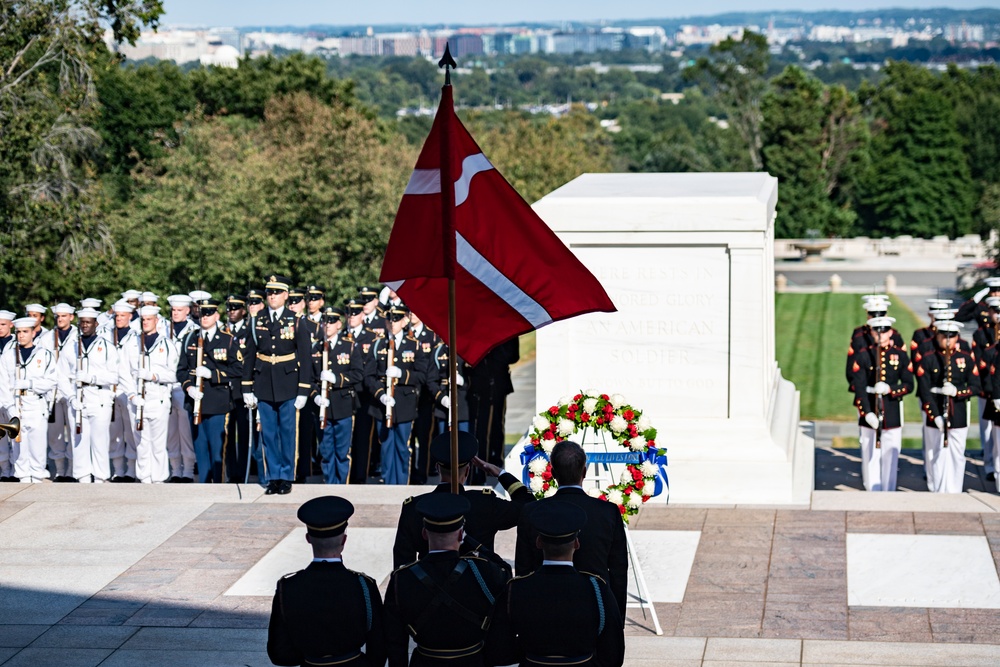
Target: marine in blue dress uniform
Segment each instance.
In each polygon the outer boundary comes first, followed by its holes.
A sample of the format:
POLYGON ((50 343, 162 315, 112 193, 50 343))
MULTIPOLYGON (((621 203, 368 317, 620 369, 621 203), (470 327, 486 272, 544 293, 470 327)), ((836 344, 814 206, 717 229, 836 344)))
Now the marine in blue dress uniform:
POLYGON ((416 341, 405 333, 408 312, 405 306, 400 305, 387 308, 387 337, 375 339, 370 354, 365 357, 365 386, 376 402, 369 410, 376 422, 381 450, 381 471, 386 484, 408 484, 410 461, 409 441, 413 422, 417 413, 417 390, 426 378, 428 358, 420 350, 416 341), (390 346, 394 349, 390 359, 390 346))
POLYGON ((224 451, 227 417, 232 408, 232 379, 242 377, 242 355, 237 339, 219 326, 218 300, 204 299, 198 302, 200 327, 188 333, 183 340, 177 368, 177 378, 186 394, 186 407, 191 419, 199 482, 224 482, 224 451), (202 364, 197 363, 199 338, 202 345, 202 364), (195 403, 200 400, 200 415, 195 410, 195 403), (194 424, 197 415, 201 423, 194 424))
POLYGON ((302 320, 286 307, 289 279, 272 274, 265 285, 267 307, 251 320, 245 355, 242 387, 244 401, 248 408, 258 407, 265 471, 268 481, 267 494, 285 494, 291 491, 297 453, 297 431, 298 411, 305 406, 311 389, 311 367, 310 338, 308 330, 300 325, 302 320))

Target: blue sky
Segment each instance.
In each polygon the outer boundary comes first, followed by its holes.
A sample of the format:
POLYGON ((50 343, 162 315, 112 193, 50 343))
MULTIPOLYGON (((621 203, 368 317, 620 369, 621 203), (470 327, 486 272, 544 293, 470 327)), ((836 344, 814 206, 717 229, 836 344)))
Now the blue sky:
POLYGON ((820 9, 865 10, 876 6, 937 7, 968 8, 1000 6, 1000 0, 912 0, 880 2, 876 0, 701 0, 697 2, 668 0, 629 0, 625 2, 586 0, 530 0, 464 1, 446 0, 431 2, 422 0, 243 0, 163 0, 167 12, 162 23, 212 26, 332 24, 341 25, 400 23, 443 23, 462 24, 515 23, 521 21, 580 20, 662 18, 713 14, 731 11, 801 10, 807 11, 820 9))

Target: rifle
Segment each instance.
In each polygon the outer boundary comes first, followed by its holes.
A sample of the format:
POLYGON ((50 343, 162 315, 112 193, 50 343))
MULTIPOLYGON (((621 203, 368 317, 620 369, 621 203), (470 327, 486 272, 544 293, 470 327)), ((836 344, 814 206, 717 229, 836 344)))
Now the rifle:
POLYGON ((80 407, 76 412, 75 421, 75 431, 78 436, 82 433, 82 417, 83 409, 82 405, 84 392, 82 380, 80 378, 83 368, 83 349, 82 336, 78 334, 76 373, 76 381, 77 397, 80 407))
MULTIPOLYGON (((948 448, 948 438, 950 427, 950 416, 952 404, 952 397, 946 395, 943 406, 943 419, 945 427, 943 432, 944 438, 943 447, 948 448)), ((946 351, 944 355, 946 370, 945 374, 946 378, 945 382, 951 383, 951 353, 946 351)))
MULTIPOLYGON (((146 358, 145 332, 143 330, 140 339, 140 370, 144 370, 146 358)), ((137 408, 136 427, 136 431, 142 431, 143 427, 144 403, 137 408)), ((138 382, 138 391, 144 402, 145 396, 145 381, 140 375, 138 382)))
MULTIPOLYGON (((23 379, 26 374, 26 368, 22 363, 19 344, 15 340, 15 345, 14 354, 15 352, 16 375, 17 379, 23 379), (21 374, 23 370, 24 375, 21 374)), ((25 389, 18 390, 18 417, 23 418, 23 397, 25 393, 25 389)), ((15 439, 17 443, 21 443, 21 435, 19 431, 15 439)))
MULTIPOLYGON (((196 370, 202 366, 204 354, 204 339, 199 331, 198 336, 196 362, 196 370)), ((194 401, 193 410, 193 424, 196 426, 201 423, 202 398, 199 398, 194 401)), ((196 388, 200 394, 203 390, 203 378, 196 374, 196 388)))
MULTIPOLYGON (((112 404, 111 417, 110 422, 115 423, 117 396, 117 382, 112 385, 112 404)), ((113 339, 116 350, 120 350, 118 343, 118 334, 117 327, 113 325, 113 339)))
MULTIPOLYGON (((876 393, 875 398, 875 412, 878 419, 878 426, 876 430, 876 439, 875 448, 880 450, 884 418, 884 401, 882 395, 876 393)), ((877 350, 876 383, 881 376, 881 371, 884 361, 884 352, 880 343, 877 350)))
MULTIPOLYGON (((326 334, 326 328, 325 324, 321 324, 323 327, 323 347, 321 363, 322 372, 328 370, 329 352, 329 340, 326 334)), ((322 413, 320 417, 320 422, 319 427, 321 434, 325 429, 327 421, 328 406, 321 409, 322 413)), ((321 395, 324 400, 327 399, 328 391, 328 382, 321 379, 321 395)))
MULTIPOLYGON (((56 420, 55 416, 58 398, 58 382, 53 390, 52 404, 48 420, 48 424, 53 424, 56 420)), ((58 328, 53 328, 53 343, 55 354, 56 367, 58 368, 61 346, 62 346, 59 340, 58 328)))
MULTIPOLYGON (((389 346, 387 358, 387 370, 395 366, 395 336, 389 336, 389 346)), ((386 379, 386 392, 389 397, 393 399, 395 380, 389 377, 387 372, 386 379)), ((386 428, 392 428, 392 418, 393 410, 391 405, 386 404, 386 428)))

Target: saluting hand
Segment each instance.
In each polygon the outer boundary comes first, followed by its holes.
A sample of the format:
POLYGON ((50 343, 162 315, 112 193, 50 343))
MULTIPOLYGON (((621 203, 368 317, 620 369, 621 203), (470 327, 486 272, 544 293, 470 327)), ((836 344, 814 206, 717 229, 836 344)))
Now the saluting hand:
POLYGON ((471 460, 472 465, 486 472, 489 476, 498 477, 501 473, 501 468, 495 465, 482 460, 477 456, 471 460))

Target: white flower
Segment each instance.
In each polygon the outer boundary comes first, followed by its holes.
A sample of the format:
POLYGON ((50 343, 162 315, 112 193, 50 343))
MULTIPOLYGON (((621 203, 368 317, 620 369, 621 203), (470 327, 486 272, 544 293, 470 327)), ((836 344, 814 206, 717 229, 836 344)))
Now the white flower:
POLYGON ((610 396, 609 400, 613 408, 619 409, 627 403, 625 397, 621 394, 616 393, 610 396))
POLYGON ((545 418, 540 415, 536 415, 532 421, 532 426, 536 431, 543 432, 549 428, 550 422, 545 418))
POLYGON ((588 398, 583 401, 583 410, 589 414, 593 414, 597 407, 597 398, 588 398))
POLYGON ((628 506, 633 508, 637 508, 641 507, 643 502, 640 494, 632 492, 629 497, 628 506))
POLYGON ((550 486, 550 488, 544 492, 544 497, 548 498, 554 496, 558 490, 558 487, 554 486, 550 486))
POLYGON ((588 396, 595 397, 600 395, 600 394, 599 390, 592 388, 591 388, 583 392, 584 396, 588 396))
POLYGON ((642 490, 642 496, 653 496, 655 490, 655 486, 653 482, 647 482, 644 486, 642 490))
POLYGON ((563 436, 567 436, 571 435, 576 431, 576 427, 573 421, 568 419, 561 419, 558 423, 557 429, 559 434, 563 436))
POLYGON ((640 467, 642 473, 645 478, 652 478, 656 476, 657 472, 656 466, 652 463, 648 461, 644 461, 640 467))
POLYGON ((548 462, 544 457, 538 456, 531 460, 528 465, 530 472, 540 476, 546 469, 548 462))
POLYGON ((620 479, 620 483, 624 485, 632 484, 633 480, 632 476, 628 468, 621 473, 620 479))
POLYGON ((645 451, 647 448, 647 441, 645 437, 641 435, 632 438, 628 441, 630 448, 636 451, 645 451))
POLYGON ((623 494, 618 489, 613 489, 608 492, 607 497, 608 501, 616 505, 621 505, 623 501, 623 494))
POLYGON ((638 420, 637 424, 637 428, 640 433, 644 432, 652 427, 651 421, 649 419, 644 413, 638 420))
POLYGON ((617 435, 621 433, 626 430, 628 423, 626 419, 619 415, 617 415, 612 418, 609 425, 613 433, 617 435))
POLYGON ((540 476, 537 476, 530 479, 529 486, 532 492, 536 493, 541 491, 543 487, 543 482, 544 482, 540 476))
POLYGON ((593 487, 587 490, 588 495, 595 498, 599 498, 602 493, 602 489, 595 487, 593 487))
POLYGON ((543 439, 541 442, 541 446, 544 453, 551 454, 552 451, 556 443, 555 439, 551 440, 547 440, 543 439))
POLYGON ((563 406, 568 405, 571 401, 572 400, 570 396, 566 395, 564 395, 558 399, 558 404, 559 406, 563 406))

